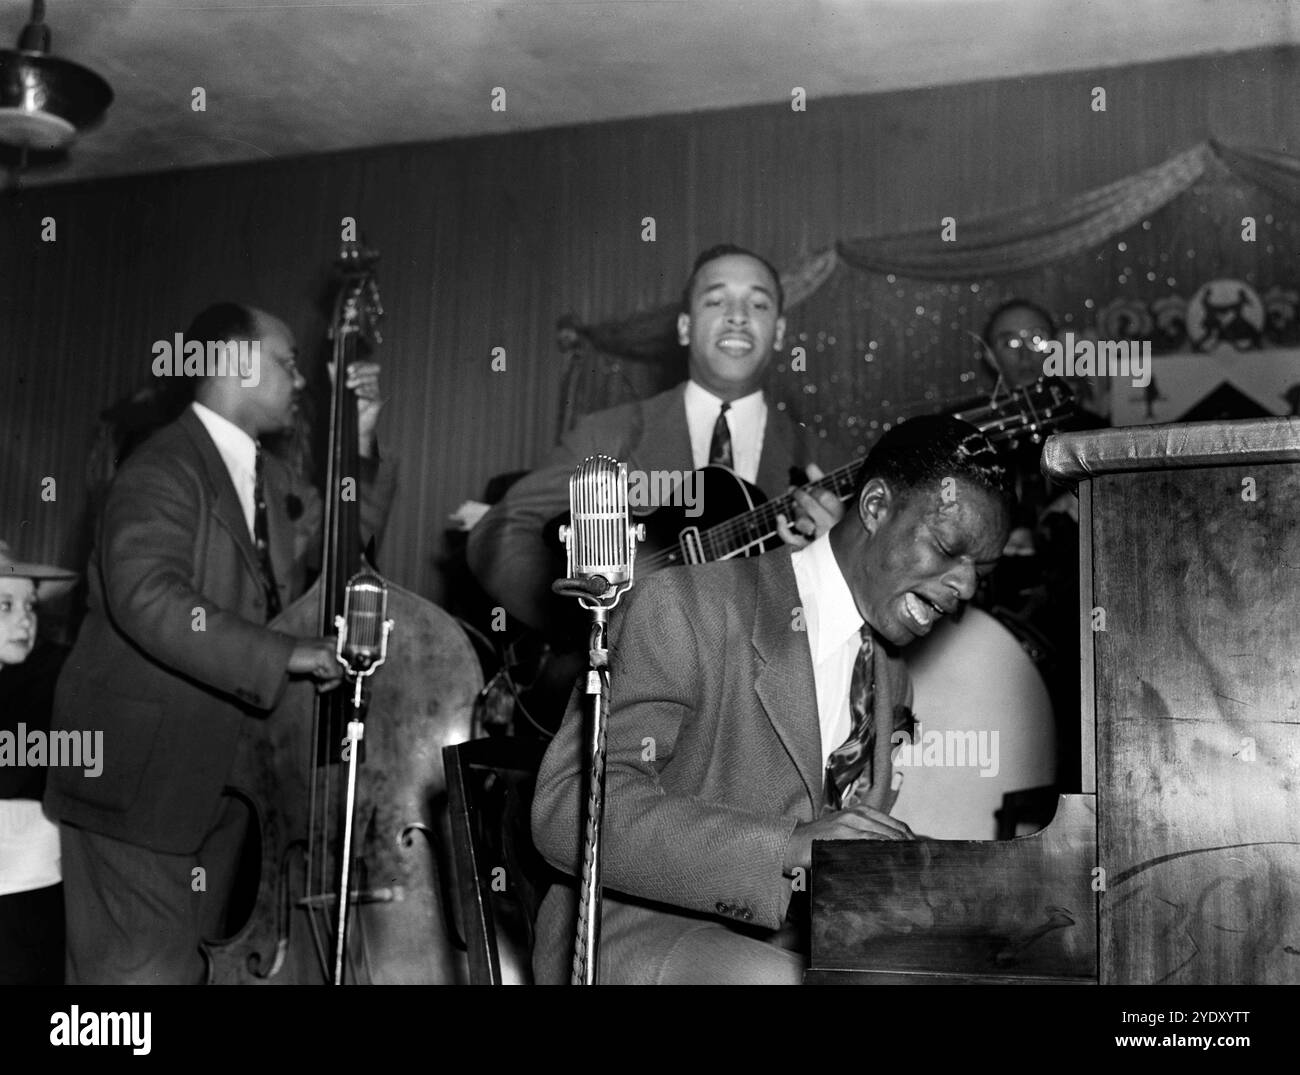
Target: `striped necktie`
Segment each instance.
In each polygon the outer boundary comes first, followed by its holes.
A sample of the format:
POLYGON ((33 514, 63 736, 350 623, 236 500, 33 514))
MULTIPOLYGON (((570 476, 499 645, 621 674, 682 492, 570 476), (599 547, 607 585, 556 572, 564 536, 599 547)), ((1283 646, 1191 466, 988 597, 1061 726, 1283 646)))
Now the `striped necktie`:
POLYGON ((281 605, 278 587, 276 583, 269 550, 269 533, 263 476, 263 453, 259 447, 256 454, 254 498, 254 536, 255 546, 266 592, 267 620, 273 619, 281 610, 281 605))
POLYGON ((710 446, 709 459, 709 465, 719 465, 734 469, 733 455, 729 425, 726 418, 726 414, 730 406, 729 402, 724 402, 715 423, 710 446))

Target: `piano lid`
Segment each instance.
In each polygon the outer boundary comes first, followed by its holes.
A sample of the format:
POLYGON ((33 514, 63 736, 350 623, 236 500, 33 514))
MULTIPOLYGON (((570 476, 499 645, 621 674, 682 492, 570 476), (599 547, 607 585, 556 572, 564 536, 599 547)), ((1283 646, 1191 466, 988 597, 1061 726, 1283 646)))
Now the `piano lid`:
POLYGON ((1056 434, 1046 440, 1040 465, 1045 476, 1073 485, 1101 474, 1176 468, 1191 468, 1235 464, 1300 462, 1300 417, 1274 417, 1226 421, 1159 424, 1056 434))

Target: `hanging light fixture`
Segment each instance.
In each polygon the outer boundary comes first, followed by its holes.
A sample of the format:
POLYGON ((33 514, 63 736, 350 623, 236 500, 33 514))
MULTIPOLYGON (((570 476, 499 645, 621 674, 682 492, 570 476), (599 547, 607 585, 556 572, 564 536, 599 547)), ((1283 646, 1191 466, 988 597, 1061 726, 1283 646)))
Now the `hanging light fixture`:
POLYGON ((101 117, 113 99, 113 92, 103 78, 78 64, 49 55, 51 36, 49 27, 44 24, 45 0, 33 0, 31 20, 19 35, 16 50, 0 49, 0 144, 15 147, 25 156, 28 150, 49 151, 66 148, 79 132, 101 117))

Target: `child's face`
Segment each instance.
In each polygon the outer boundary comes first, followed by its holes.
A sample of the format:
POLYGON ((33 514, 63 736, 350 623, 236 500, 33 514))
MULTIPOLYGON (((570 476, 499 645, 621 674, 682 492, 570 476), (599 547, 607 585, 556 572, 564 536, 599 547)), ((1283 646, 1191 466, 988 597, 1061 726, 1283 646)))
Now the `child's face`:
POLYGON ((37 626, 36 597, 35 583, 29 578, 0 578, 0 665, 21 663, 28 657, 35 643, 37 626))

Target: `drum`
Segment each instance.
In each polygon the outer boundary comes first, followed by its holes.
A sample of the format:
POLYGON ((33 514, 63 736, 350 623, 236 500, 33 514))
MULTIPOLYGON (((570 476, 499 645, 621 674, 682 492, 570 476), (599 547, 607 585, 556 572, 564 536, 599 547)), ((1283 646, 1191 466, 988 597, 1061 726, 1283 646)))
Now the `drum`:
POLYGON ((940 620, 930 635, 902 651, 914 683, 915 731, 912 742, 901 742, 894 752, 895 782, 902 778, 892 815, 907 823, 917 835, 944 839, 993 840, 996 833, 995 815, 1005 793, 1052 785, 1056 777, 1056 730, 1049 693, 1033 662, 1012 633, 989 614, 969 605, 959 620, 940 620))

